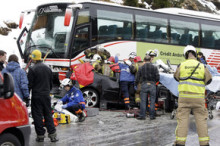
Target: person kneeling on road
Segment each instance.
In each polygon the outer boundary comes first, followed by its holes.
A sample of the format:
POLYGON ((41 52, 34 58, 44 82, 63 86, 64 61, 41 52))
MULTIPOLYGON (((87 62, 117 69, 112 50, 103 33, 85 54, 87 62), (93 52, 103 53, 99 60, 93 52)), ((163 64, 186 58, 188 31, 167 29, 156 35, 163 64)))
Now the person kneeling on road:
POLYGON ((68 77, 61 82, 61 87, 63 87, 67 92, 64 97, 57 102, 57 104, 63 103, 62 109, 65 109, 74 114, 78 116, 79 120, 79 122, 83 122, 85 119, 85 115, 83 111, 85 108, 85 100, 84 100, 82 92, 77 88, 73 86, 72 82, 68 77))

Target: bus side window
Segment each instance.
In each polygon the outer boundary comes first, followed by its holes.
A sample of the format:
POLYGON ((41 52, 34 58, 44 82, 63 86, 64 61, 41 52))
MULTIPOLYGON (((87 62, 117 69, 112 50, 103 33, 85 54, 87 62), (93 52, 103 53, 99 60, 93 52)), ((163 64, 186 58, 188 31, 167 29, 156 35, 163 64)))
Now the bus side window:
POLYGON ((109 10, 104 10, 98 9, 97 12, 97 29, 99 30, 98 37, 98 42, 100 43, 104 42, 117 40, 124 39, 132 39, 132 33, 133 15, 129 13, 123 12, 116 12, 109 10), (107 29, 106 27, 107 25, 107 29))
POLYGON ((168 20, 166 18, 162 18, 162 16, 149 16, 137 15, 135 16, 136 20, 136 39, 142 41, 156 42, 161 43, 167 43, 167 30, 166 28, 168 24, 168 20))
POLYGON ((185 46, 188 45, 193 45, 197 43, 197 45, 198 47, 198 42, 196 40, 196 39, 199 34, 199 23, 189 21, 177 20, 172 19, 170 20, 171 36, 171 44, 177 44, 185 46), (184 23, 184 28, 183 26, 184 23))

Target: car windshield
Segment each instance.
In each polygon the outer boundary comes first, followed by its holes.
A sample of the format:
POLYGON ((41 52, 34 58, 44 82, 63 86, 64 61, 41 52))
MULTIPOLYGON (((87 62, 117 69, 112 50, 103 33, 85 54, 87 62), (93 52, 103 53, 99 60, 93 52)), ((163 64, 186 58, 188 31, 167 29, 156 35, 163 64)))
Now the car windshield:
POLYGON ((54 5, 53 6, 49 6, 39 7, 36 13, 30 30, 28 34, 27 41, 26 40, 24 55, 29 55, 32 50, 37 49, 41 50, 41 51, 43 55, 47 55, 47 58, 64 58, 67 54, 67 47, 71 29, 73 17, 71 18, 71 22, 69 26, 64 26, 64 21, 65 11, 66 7, 62 6, 54 5))

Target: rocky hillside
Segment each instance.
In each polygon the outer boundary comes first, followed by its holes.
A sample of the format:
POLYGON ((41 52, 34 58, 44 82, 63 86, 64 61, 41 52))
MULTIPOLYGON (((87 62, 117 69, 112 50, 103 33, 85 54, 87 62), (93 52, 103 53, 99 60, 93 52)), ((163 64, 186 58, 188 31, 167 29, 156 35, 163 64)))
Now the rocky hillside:
POLYGON ((181 3, 181 7, 185 9, 195 10, 198 11, 202 11, 211 13, 215 13, 220 14, 219 9, 220 11, 220 0, 185 0, 183 1, 185 2, 181 3))
POLYGON ((12 29, 16 29, 18 26, 19 25, 14 22, 10 21, 5 21, 1 23, 0 26, 0 34, 3 35, 7 36, 10 31, 12 31, 12 29))

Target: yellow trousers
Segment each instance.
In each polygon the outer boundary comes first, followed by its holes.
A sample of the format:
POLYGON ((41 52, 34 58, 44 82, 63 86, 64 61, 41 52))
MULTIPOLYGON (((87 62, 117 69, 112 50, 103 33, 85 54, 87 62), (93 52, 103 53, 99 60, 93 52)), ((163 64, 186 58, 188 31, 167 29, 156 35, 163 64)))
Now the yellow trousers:
POLYGON ((177 125, 175 133, 176 135, 176 144, 185 145, 186 140, 188 131, 189 117, 191 111, 192 111, 195 118, 197 132, 199 137, 199 141, 200 145, 207 145, 209 144, 209 140, 207 122, 208 112, 206 107, 205 106, 205 99, 203 98, 195 98, 183 97, 179 97, 178 103, 177 116, 177 125))

